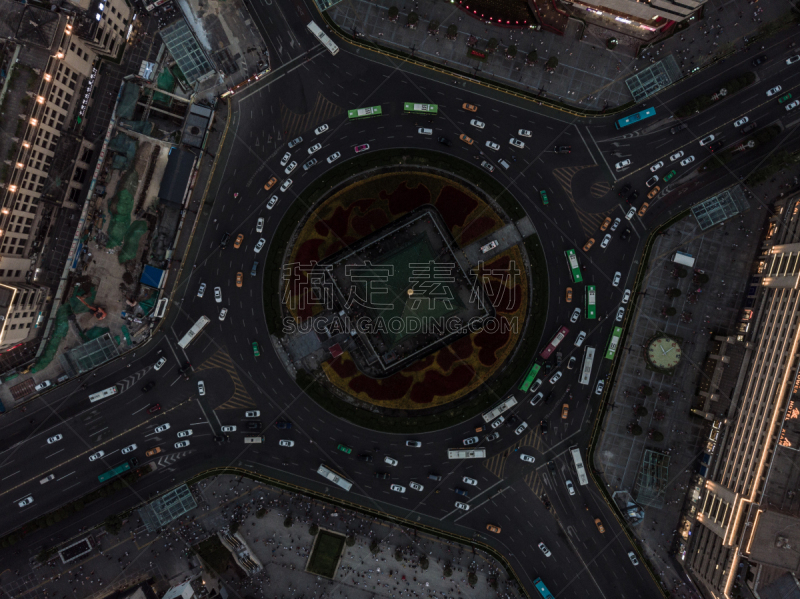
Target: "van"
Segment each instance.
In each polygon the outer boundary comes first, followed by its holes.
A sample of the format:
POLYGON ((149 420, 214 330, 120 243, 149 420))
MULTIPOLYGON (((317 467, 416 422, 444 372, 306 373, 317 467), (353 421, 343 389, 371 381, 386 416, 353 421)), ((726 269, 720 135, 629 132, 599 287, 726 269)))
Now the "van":
POLYGON ((429 128, 418 128, 418 133, 422 135, 432 135, 433 131, 429 128))
POLYGON ((503 159, 499 159, 498 162, 505 170, 508 170, 510 168, 510 164, 508 163, 503 159))
POLYGON ((248 436, 244 437, 244 443, 247 444, 260 444, 264 442, 265 442, 265 436, 248 436))
POLYGON ((254 262, 251 269, 251 276, 255 276, 257 275, 258 261, 254 261, 254 262))

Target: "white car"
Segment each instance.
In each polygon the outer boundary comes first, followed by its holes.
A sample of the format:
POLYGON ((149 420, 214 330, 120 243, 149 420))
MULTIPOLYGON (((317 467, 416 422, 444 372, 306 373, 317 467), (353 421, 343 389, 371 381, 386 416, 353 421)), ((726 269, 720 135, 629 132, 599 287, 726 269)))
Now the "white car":
POLYGON ((391 490, 400 493, 405 493, 406 491, 406 487, 396 484, 392 484, 390 487, 391 490))
POLYGON ((200 396, 204 396, 206 392, 204 382, 203 380, 198 380, 198 392, 200 396))
POLYGON ((615 231, 618 227, 622 220, 618 217, 615 219, 610 227, 610 231, 615 231))
POLYGON ((528 426, 527 422, 522 422, 514 431, 516 435, 520 435, 523 432, 528 428, 528 426))
POLYGON ((621 272, 617 271, 614 275, 612 283, 613 286, 618 286, 621 280, 621 272))
POLYGON ((319 135, 327 131, 328 131, 329 127, 327 124, 323 124, 315 129, 315 135, 319 135))
POLYGON ((737 128, 749 122, 749 117, 746 116, 734 122, 734 127, 737 128))
POLYGON ((154 433, 160 433, 164 432, 169 429, 170 429, 170 425, 169 423, 165 423, 165 424, 159 426, 154 429, 154 433))
POLYGON ((295 161, 291 161, 285 169, 285 174, 290 174, 297 166, 297 162, 295 161))
POLYGON ((571 323, 576 323, 578 320, 580 316, 581 312, 581 308, 577 307, 573 310, 570 320, 571 323))
POLYGON ((462 478, 462 481, 466 484, 473 486, 477 486, 479 482, 475 479, 466 476, 462 478))
POLYGON ((260 238, 255 247, 254 250, 255 253, 259 253, 264 246, 266 242, 265 238, 260 238))
POLYGON ((287 191, 291 186, 293 182, 291 179, 286 179, 280 188, 280 191, 283 192, 287 191))
POLYGON ((555 384, 562 377, 562 373, 561 371, 557 371, 549 380, 550 384, 555 384))
POLYGON ((192 429, 186 429, 188 430, 180 431, 177 433, 177 437, 180 438, 191 436, 193 433, 192 429))
POLYGON ((465 511, 469 510, 469 505, 465 503, 461 502, 455 502, 455 507, 457 508, 465 511))
POLYGON ((500 146, 496 143, 491 141, 486 141, 486 147, 495 151, 499 150, 500 146))
POLYGON ((520 459, 524 461, 530 463, 534 463, 536 459, 532 456, 525 454, 520 454, 520 459))
POLYGON ((222 308, 221 312, 220 310, 219 319, 220 321, 224 321, 227 314, 228 313, 228 309, 226 308, 222 308))
POLYGON ((163 367, 167 360, 166 357, 162 357, 156 362, 154 366, 154 370, 158 371, 159 370, 163 367))
POLYGON ((257 233, 261 233, 263 231, 264 223, 264 219, 263 217, 259 217, 257 221, 256 230, 257 233))
POLYGON ((216 303, 220 303, 222 302, 222 298, 221 287, 218 286, 214 288, 214 296, 216 303))
POLYGON ((469 446, 478 443, 479 439, 477 436, 472 436, 474 437, 465 438, 462 442, 464 446, 469 446))
POLYGON ((786 65, 790 65, 795 63, 796 62, 800 61, 800 55, 796 55, 786 59, 786 65))
POLYGON ((522 137, 528 137, 528 138, 532 136, 532 132, 529 130, 524 129, 520 129, 519 131, 518 129, 518 135, 522 137))
POLYGON ((479 129, 483 129, 485 127, 485 123, 476 119, 471 119, 470 122, 471 125, 479 129))
POLYGON ((121 454, 127 454, 137 449, 137 445, 135 444, 131 444, 121 450, 121 454))
POLYGON ((177 449, 186 447, 190 445, 190 441, 188 440, 178 442, 173 445, 177 449))
POLYGON ((57 434, 47 439, 47 443, 50 444, 60 441, 63 437, 63 435, 61 434, 57 434))
POLYGON ((615 318, 617 322, 621 322, 623 320, 625 309, 624 307, 619 307, 615 318))
POLYGON ((421 442, 413 440, 407 440, 405 444, 408 447, 420 448, 422 446, 421 442))
POLYGON ((509 141, 509 144, 516 147, 520 149, 524 149, 525 145, 524 142, 512 137, 509 141))
POLYGON ((577 361, 577 357, 575 356, 571 356, 573 357, 570 357, 568 362, 567 367, 568 370, 572 370, 574 367, 577 361))
POLYGON ((198 298, 202 298, 204 295, 206 288, 206 283, 201 283, 198 290, 197 295, 198 298))
POLYGON ((606 248, 609 244, 611 240, 611 236, 610 234, 606 234, 601 242, 600 247, 602 248, 606 248))
POLYGON ((282 158, 280 162, 281 167, 286 166, 286 165, 289 161, 291 157, 291 153, 290 152, 286 152, 282 158))
POLYGON ((782 87, 780 85, 769 89, 766 93, 767 97, 771 97, 776 94, 782 91, 782 87))
POLYGON ((29 496, 18 503, 19 508, 20 507, 24 507, 31 504, 34 500, 32 496, 29 496))
POLYGON ((302 143, 303 139, 302 136, 301 136, 292 140, 287 144, 290 149, 301 143, 302 143))
POLYGON ((684 156, 684 151, 680 151, 670 156, 670 161, 673 162, 677 160, 678 160, 684 156))
POLYGON ((533 406, 537 405, 543 398, 544 396, 543 392, 537 392, 532 399, 530 403, 533 406))
POLYGON ((268 202, 267 206, 266 206, 268 210, 270 210, 275 206, 278 201, 278 197, 277 195, 273 195, 268 202))
POLYGON ((793 110, 799 106, 800 106, 800 100, 795 100, 785 106, 785 110, 788 112, 793 110))
POLYGON ((693 155, 684 159, 680 162, 680 166, 686 166, 691 163, 694 162, 695 158, 693 155))
POLYGON ((637 208, 633 207, 629 209, 630 210, 626 213, 625 217, 627 220, 631 220, 631 219, 636 213, 636 209, 637 208))
POLYGON ((327 161, 330 165, 341 157, 341 153, 337 151, 333 154, 327 158, 327 161))
POLYGON ((391 466, 397 466, 399 462, 395 459, 388 456, 387 455, 384 459, 385 463, 391 466))
POLYGON ((246 411, 245 416, 245 418, 256 418, 260 417, 260 411, 256 410, 252 411, 246 411))
MULTIPOLYGON (((238 426, 234 425, 225 425, 227 426, 222 426, 220 430, 225 433, 232 432, 236 432, 238 426)), ((180 434, 180 432, 178 436, 182 436, 180 434)))
POLYGON ((505 420, 505 416, 501 416, 491 423, 491 428, 493 429, 497 429, 505 420))
POLYGON ((312 155, 316 152, 322 148, 322 144, 318 143, 317 143, 308 149, 308 155, 312 155))
POLYGON ((586 338, 586 332, 582 331, 580 331, 574 343, 575 347, 579 347, 582 345, 586 338))
POLYGON ((630 560, 634 566, 638 566, 639 562, 634 552, 628 552, 628 556, 630 560))
POLYGON ((664 166, 664 162, 663 161, 659 161, 650 167, 651 172, 655 172, 659 169, 664 166))
POLYGON ((89 461, 95 461, 105 455, 105 452, 101 450, 89 456, 89 461))
POLYGON ((551 553, 550 551, 543 542, 538 543, 538 548, 543 552, 546 557, 551 557, 551 553))
POLYGON ((600 379, 602 380, 599 380, 596 387, 596 392, 595 390, 596 395, 600 395, 602 392, 604 388, 605 380, 600 379))
POLYGON ((418 491, 420 492, 424 490, 424 486, 416 482, 410 482, 409 485, 413 490, 418 491))
MULTIPOLYGON (((711 134, 713 135, 709 135, 699 141, 700 146, 704 146, 712 142, 716 139, 715 135, 711 134)), ((682 151, 680 155, 683 155, 682 151)))
POLYGON ((569 495, 573 496, 575 495, 575 491, 574 486, 571 480, 566 480, 565 483, 569 493, 569 495))
POLYGON ((631 159, 627 159, 616 163, 615 167, 617 171, 618 171, 626 167, 631 165, 631 159))
POLYGON ((622 299, 622 303, 625 304, 629 301, 631 293, 630 289, 625 289, 622 299))
POLYGON ((40 484, 45 484, 55 479, 55 474, 50 474, 40 480, 40 484))
POLYGON ((295 442, 291 440, 280 440, 279 442, 279 446, 284 447, 293 447, 295 444, 295 442))

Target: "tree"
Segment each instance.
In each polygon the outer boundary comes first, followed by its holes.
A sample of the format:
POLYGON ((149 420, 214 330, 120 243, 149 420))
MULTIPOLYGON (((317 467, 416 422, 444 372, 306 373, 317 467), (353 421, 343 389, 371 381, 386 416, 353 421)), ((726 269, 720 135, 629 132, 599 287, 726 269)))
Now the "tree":
POLYGON ((670 289, 670 290, 668 295, 673 298, 678 298, 681 294, 681 293, 680 289, 674 288, 670 289))
POLYGON ((695 277, 698 285, 701 286, 709 282, 709 277, 706 273, 703 273, 699 274, 695 277))
POLYGON ((256 511, 255 516, 260 519, 264 517, 266 513, 266 509, 262 507, 263 508, 260 508, 256 511))
POLYGON ((412 11, 413 12, 410 12, 407 18, 407 24, 410 28, 414 28, 415 29, 419 20, 419 16, 416 12, 412 11))
POLYGON ((309 532, 312 536, 316 536, 319 532, 319 528, 317 524, 315 523, 309 527, 309 532))
POLYGON ((517 52, 517 48, 516 45, 512 45, 507 48, 506 53, 506 57, 510 59, 512 59, 516 56, 517 52))
POLYGON ((457 26, 453 24, 452 24, 447 27, 446 37, 451 40, 455 40, 457 38, 458 30, 457 26))
POLYGON ((354 546, 355 542, 355 538, 351 536, 347 536, 345 541, 347 546, 350 547, 354 546))
POLYGON ((469 571, 468 574, 468 580, 467 578, 468 584, 472 587, 473 587, 477 584, 478 580, 476 573, 472 571, 469 571))
POLYGON ((554 70, 558 65, 558 59, 555 57, 549 57, 545 65, 545 69, 550 70, 554 70))
POLYGON ((434 20, 429 23, 428 32, 430 34, 434 35, 438 32, 440 24, 439 21, 434 20))
POLYGON ((284 521, 284 525, 287 529, 288 528, 292 527, 293 523, 293 519, 290 515, 286 517, 284 521))
POLYGON ((112 514, 106 518, 103 525, 106 531, 110 534, 116 536, 120 531, 123 525, 122 518, 116 514, 112 514))
POLYGON ((680 278, 685 278, 688 274, 685 268, 679 268, 677 272, 677 276, 680 278))
POLYGON ((443 572, 443 576, 447 577, 451 577, 453 573, 452 567, 449 564, 444 567, 443 572))
POLYGON ((494 52, 496 49, 499 43, 497 39, 495 38, 490 38, 487 43, 487 49, 486 47, 487 52, 494 52))
POLYGON ((676 309, 673 307, 668 307, 665 312, 667 316, 674 316, 676 313, 676 309))
POLYGON ((618 43, 617 39, 612 37, 607 40, 606 45, 609 50, 614 50, 618 43))
POLYGON ((639 417, 643 417, 647 415, 648 414, 648 410, 643 406, 639 406, 636 411, 636 415, 639 417))
POLYGON ((401 562, 403 561, 402 549, 398 546, 395 550, 394 555, 396 561, 401 562))
POLYGON ((643 385, 641 389, 644 396, 646 397, 651 396, 653 392, 652 388, 646 385, 643 385))
POLYGON ((658 442, 663 441, 664 437, 662 433, 661 432, 657 430, 653 430, 651 434, 651 436, 652 440, 658 442))
POLYGON ((398 17, 399 11, 399 10, 397 6, 391 6, 388 12, 388 17, 390 21, 396 21, 398 17))
POLYGON ((370 549, 371 553, 376 554, 378 553, 380 549, 379 547, 379 543, 377 539, 373 538, 370 545, 370 549))
POLYGON ((638 424, 634 424, 631 428, 631 432, 634 436, 638 436, 642 434, 642 428, 638 424))
POLYGON ((526 58, 526 62, 529 66, 536 63, 538 58, 538 54, 536 50, 531 50, 528 54, 526 58))
POLYGON ((419 560, 419 564, 422 570, 427 570, 429 566, 429 561, 427 556, 426 555, 422 555, 419 560))
POLYGON ((233 535, 239 530, 240 524, 238 521, 234 520, 229 524, 229 531, 231 535, 233 535))

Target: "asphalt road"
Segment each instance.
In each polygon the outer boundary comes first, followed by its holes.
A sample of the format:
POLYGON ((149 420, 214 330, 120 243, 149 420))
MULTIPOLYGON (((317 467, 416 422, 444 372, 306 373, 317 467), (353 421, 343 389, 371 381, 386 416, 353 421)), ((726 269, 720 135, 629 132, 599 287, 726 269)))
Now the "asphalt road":
POLYGON ((779 84, 796 96, 800 66, 785 67, 783 53, 758 70, 758 83, 689 120, 687 129, 672 136, 670 112, 692 97, 752 68, 746 53, 656 97, 657 116, 629 131, 615 129, 612 118, 580 119, 452 81, 409 66, 391 64, 345 47, 335 58, 314 44, 304 27, 302 4, 283 11, 273 2, 255 10, 266 28, 282 21, 289 28, 269 41, 283 65, 262 83, 234 97, 233 148, 221 161, 222 177, 206 231, 196 237, 198 265, 189 278, 179 310, 171 310, 169 330, 137 355, 104 367, 94 376, 56 388, 23 417, 5 418, 0 431, 0 494, 8 506, 0 527, 4 533, 98 485, 97 475, 131 457, 158 465, 146 486, 147 495, 212 465, 239 465, 416 521, 428 523, 491 543, 505 554, 530 591, 532 579, 540 575, 557 597, 647 597, 657 592, 645 568, 633 565, 625 554, 632 549, 594 485, 580 486, 568 446, 585 449, 597 406, 596 383, 606 375, 609 362, 600 358, 648 229, 682 209, 735 181, 739 173, 791 139, 798 112, 788 113, 765 90, 779 84), (339 161, 358 159, 354 147, 365 143, 375 150, 400 147, 442 151, 477 166, 476 153, 495 166, 494 176, 515 194, 534 222, 548 258, 550 299, 542 347, 562 324, 571 328, 562 349, 561 380, 541 387, 552 399, 532 407, 529 393, 498 389, 498 399, 513 393, 520 402, 512 411, 515 421, 499 426, 500 440, 478 444, 488 450, 489 460, 448 460, 446 450, 473 435, 476 422, 409 437, 372 432, 331 417, 298 389, 270 344, 264 320, 261 275, 267 247, 255 254, 258 239, 271 240, 285 210, 303 188, 329 167, 324 158, 340 151, 339 161), (711 155, 698 141, 712 133, 730 145, 742 137, 732 123, 744 115, 762 127, 775 121, 788 129, 772 143, 705 176, 695 171, 711 155), (597 285, 599 320, 568 323, 574 308, 583 305, 583 285, 572 285, 562 252, 577 248, 583 267, 584 284, 597 285), (641 193, 632 205, 641 208, 653 164, 661 161, 657 176, 676 170, 643 217, 625 218, 630 205, 615 192, 628 183, 641 193), (581 329, 588 334, 584 345, 599 348, 589 386, 578 385, 579 367, 565 368, 570 357, 583 355, 573 342, 581 329), (286 140, 300 134, 305 139, 290 152, 298 164, 287 192, 262 187, 271 176, 288 179, 279 161, 287 151, 286 140), (349 492, 327 484, 315 471, 323 462, 355 483, 349 492), (437 103, 440 115, 432 119, 402 114, 402 101, 437 103), (184 351, 175 343, 202 314, 212 318, 202 335, 184 351), (380 104, 384 116, 348 123, 346 109, 380 104), (607 215, 620 221, 604 249, 598 227, 607 215), (265 444, 244 445, 248 421, 258 421, 265 444), (119 394, 91 404, 88 395, 115 384, 119 394), (306 173, 302 167, 316 141, 318 164, 306 173), (228 442, 216 442, 224 426, 236 426, 228 442), (569 386, 573 396, 566 420, 560 417, 569 386), (558 516, 554 518, 539 498, 544 491, 558 516), (177 371, 186 361, 192 363, 188 381, 177 371), (233 234, 226 250, 218 244, 224 232, 233 234), (274 427, 277 419, 294 423, 289 431, 274 427), (257 278, 249 276, 253 260, 261 261, 257 278), (513 430, 524 420, 530 427, 519 437, 513 430), (507 143, 514 136, 527 145, 518 150, 507 143), (312 130, 325 122, 330 130, 316 137, 312 130), (591 236, 597 241, 587 253, 579 250, 591 236), (536 546, 542 541, 553 552, 548 559, 536 546), (571 145, 570 154, 554 153, 556 145, 571 145), (458 141, 461 132, 475 139, 474 146, 458 141), (613 164, 628 159, 632 165, 617 172, 613 164), (464 101, 479 106, 475 114, 462 109, 464 101), (336 449, 340 442, 354 449, 350 456, 336 449), (695 163, 680 168, 680 159, 694 155, 695 163), (416 133, 421 126, 433 128, 432 137, 416 133), (548 434, 539 433, 542 418, 550 422, 548 434), (545 189, 551 202, 543 206, 538 192, 545 189), (258 217, 266 219, 263 233, 255 231, 258 217), (518 459, 521 453, 535 457, 533 465, 518 459), (390 490, 391 483, 406 486, 404 494, 390 490), (499 535, 487 531, 487 523, 502 527, 499 535), (241 289, 234 282, 238 271, 245 273, 241 289), (573 302, 566 302, 566 287, 574 287, 573 302), (251 342, 259 342, 261 357, 254 357, 251 342), (168 360, 158 372, 153 368, 160 356, 168 360), (26 496, 35 498, 29 506, 16 507, 26 496), (233 238, 244 235, 240 249, 233 248, 233 238), (279 447, 279 440, 294 440, 294 447, 279 447), (120 452, 134 443, 138 447, 125 457, 120 452), (565 481, 573 481, 577 494, 570 495, 565 481), (421 441, 420 449, 405 445, 409 439, 421 441), (495 153, 485 145, 488 140, 501 146, 495 153), (208 286, 202 298, 196 295, 201 282, 208 286), (439 135, 450 139, 450 147, 437 143, 439 135), (274 194, 279 198, 271 210, 265 206, 274 194), (141 390, 151 380, 157 384, 147 394, 141 390), (424 486, 420 492, 408 487, 412 480, 424 486), (521 438, 526 441, 518 453, 511 450, 521 438), (594 519, 602 519, 606 533, 600 533, 594 519), (388 472, 389 480, 376 479, 375 472, 388 472), (92 462, 89 457, 102 449, 106 454, 92 462), (468 511, 456 508, 456 500, 469 504, 468 511), (520 137, 519 129, 532 130, 532 137, 520 137), (259 417, 246 418, 247 410, 259 410, 259 417), (501 157, 511 165, 507 171, 498 164, 501 157), (470 124, 472 118, 484 122, 482 129, 470 124), (182 440, 176 433, 186 430, 193 432, 182 440), (162 449, 149 458, 144 451, 162 449), (198 394, 201 379, 207 394, 198 394), (553 459, 555 474, 545 465, 553 459), (51 472, 56 479, 40 483, 51 472))

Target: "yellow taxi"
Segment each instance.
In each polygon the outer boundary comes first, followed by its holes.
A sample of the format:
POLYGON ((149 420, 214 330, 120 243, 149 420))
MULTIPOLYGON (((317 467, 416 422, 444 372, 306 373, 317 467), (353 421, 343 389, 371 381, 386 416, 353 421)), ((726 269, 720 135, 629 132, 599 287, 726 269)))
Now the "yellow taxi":
POLYGON ((463 103, 462 106, 463 109, 472 112, 477 112, 478 109, 477 106, 467 103, 463 103))
POLYGON ((567 419, 569 411, 569 405, 565 402, 562 407, 561 418, 563 419, 567 419))
POLYGON ((594 238, 590 238, 582 248, 584 252, 588 252, 590 248, 594 245, 595 241, 595 239, 594 238))
POLYGON ((499 534, 501 532, 501 528, 498 526, 490 524, 487 524, 486 527, 488 531, 499 534))
POLYGON ((269 181, 264 185, 264 189, 268 191, 277 183, 277 177, 273 177, 269 179, 269 181))
POLYGON ((237 272, 236 279, 236 286, 240 288, 242 287, 243 279, 243 273, 241 272, 237 272))
POLYGON ((641 207, 637 213, 639 217, 642 217, 646 212, 649 207, 649 203, 645 202, 641 207))
POLYGON ((161 452, 161 447, 157 447, 155 448, 147 451, 145 455, 147 456, 145 457, 150 457, 157 454, 161 452))
POLYGON ((571 301, 572 303, 572 296, 573 296, 571 287, 567 287, 566 290, 566 302, 570 303, 571 301))
POLYGON ((460 140, 469 145, 472 145, 474 142, 474 140, 468 136, 462 133, 459 137, 460 140))
POLYGON ((648 199, 652 199, 659 193, 661 189, 660 186, 655 186, 648 194, 648 199))
POLYGON ((601 225, 599 230, 604 231, 608 228, 612 221, 611 217, 606 217, 603 223, 601 225))
POLYGON ((595 523, 600 533, 605 533, 605 529, 600 519, 596 517, 595 522, 595 523))
POLYGON ((243 241, 244 237, 244 235, 243 234, 239 234, 236 239, 234 244, 234 248, 239 249, 243 241))

